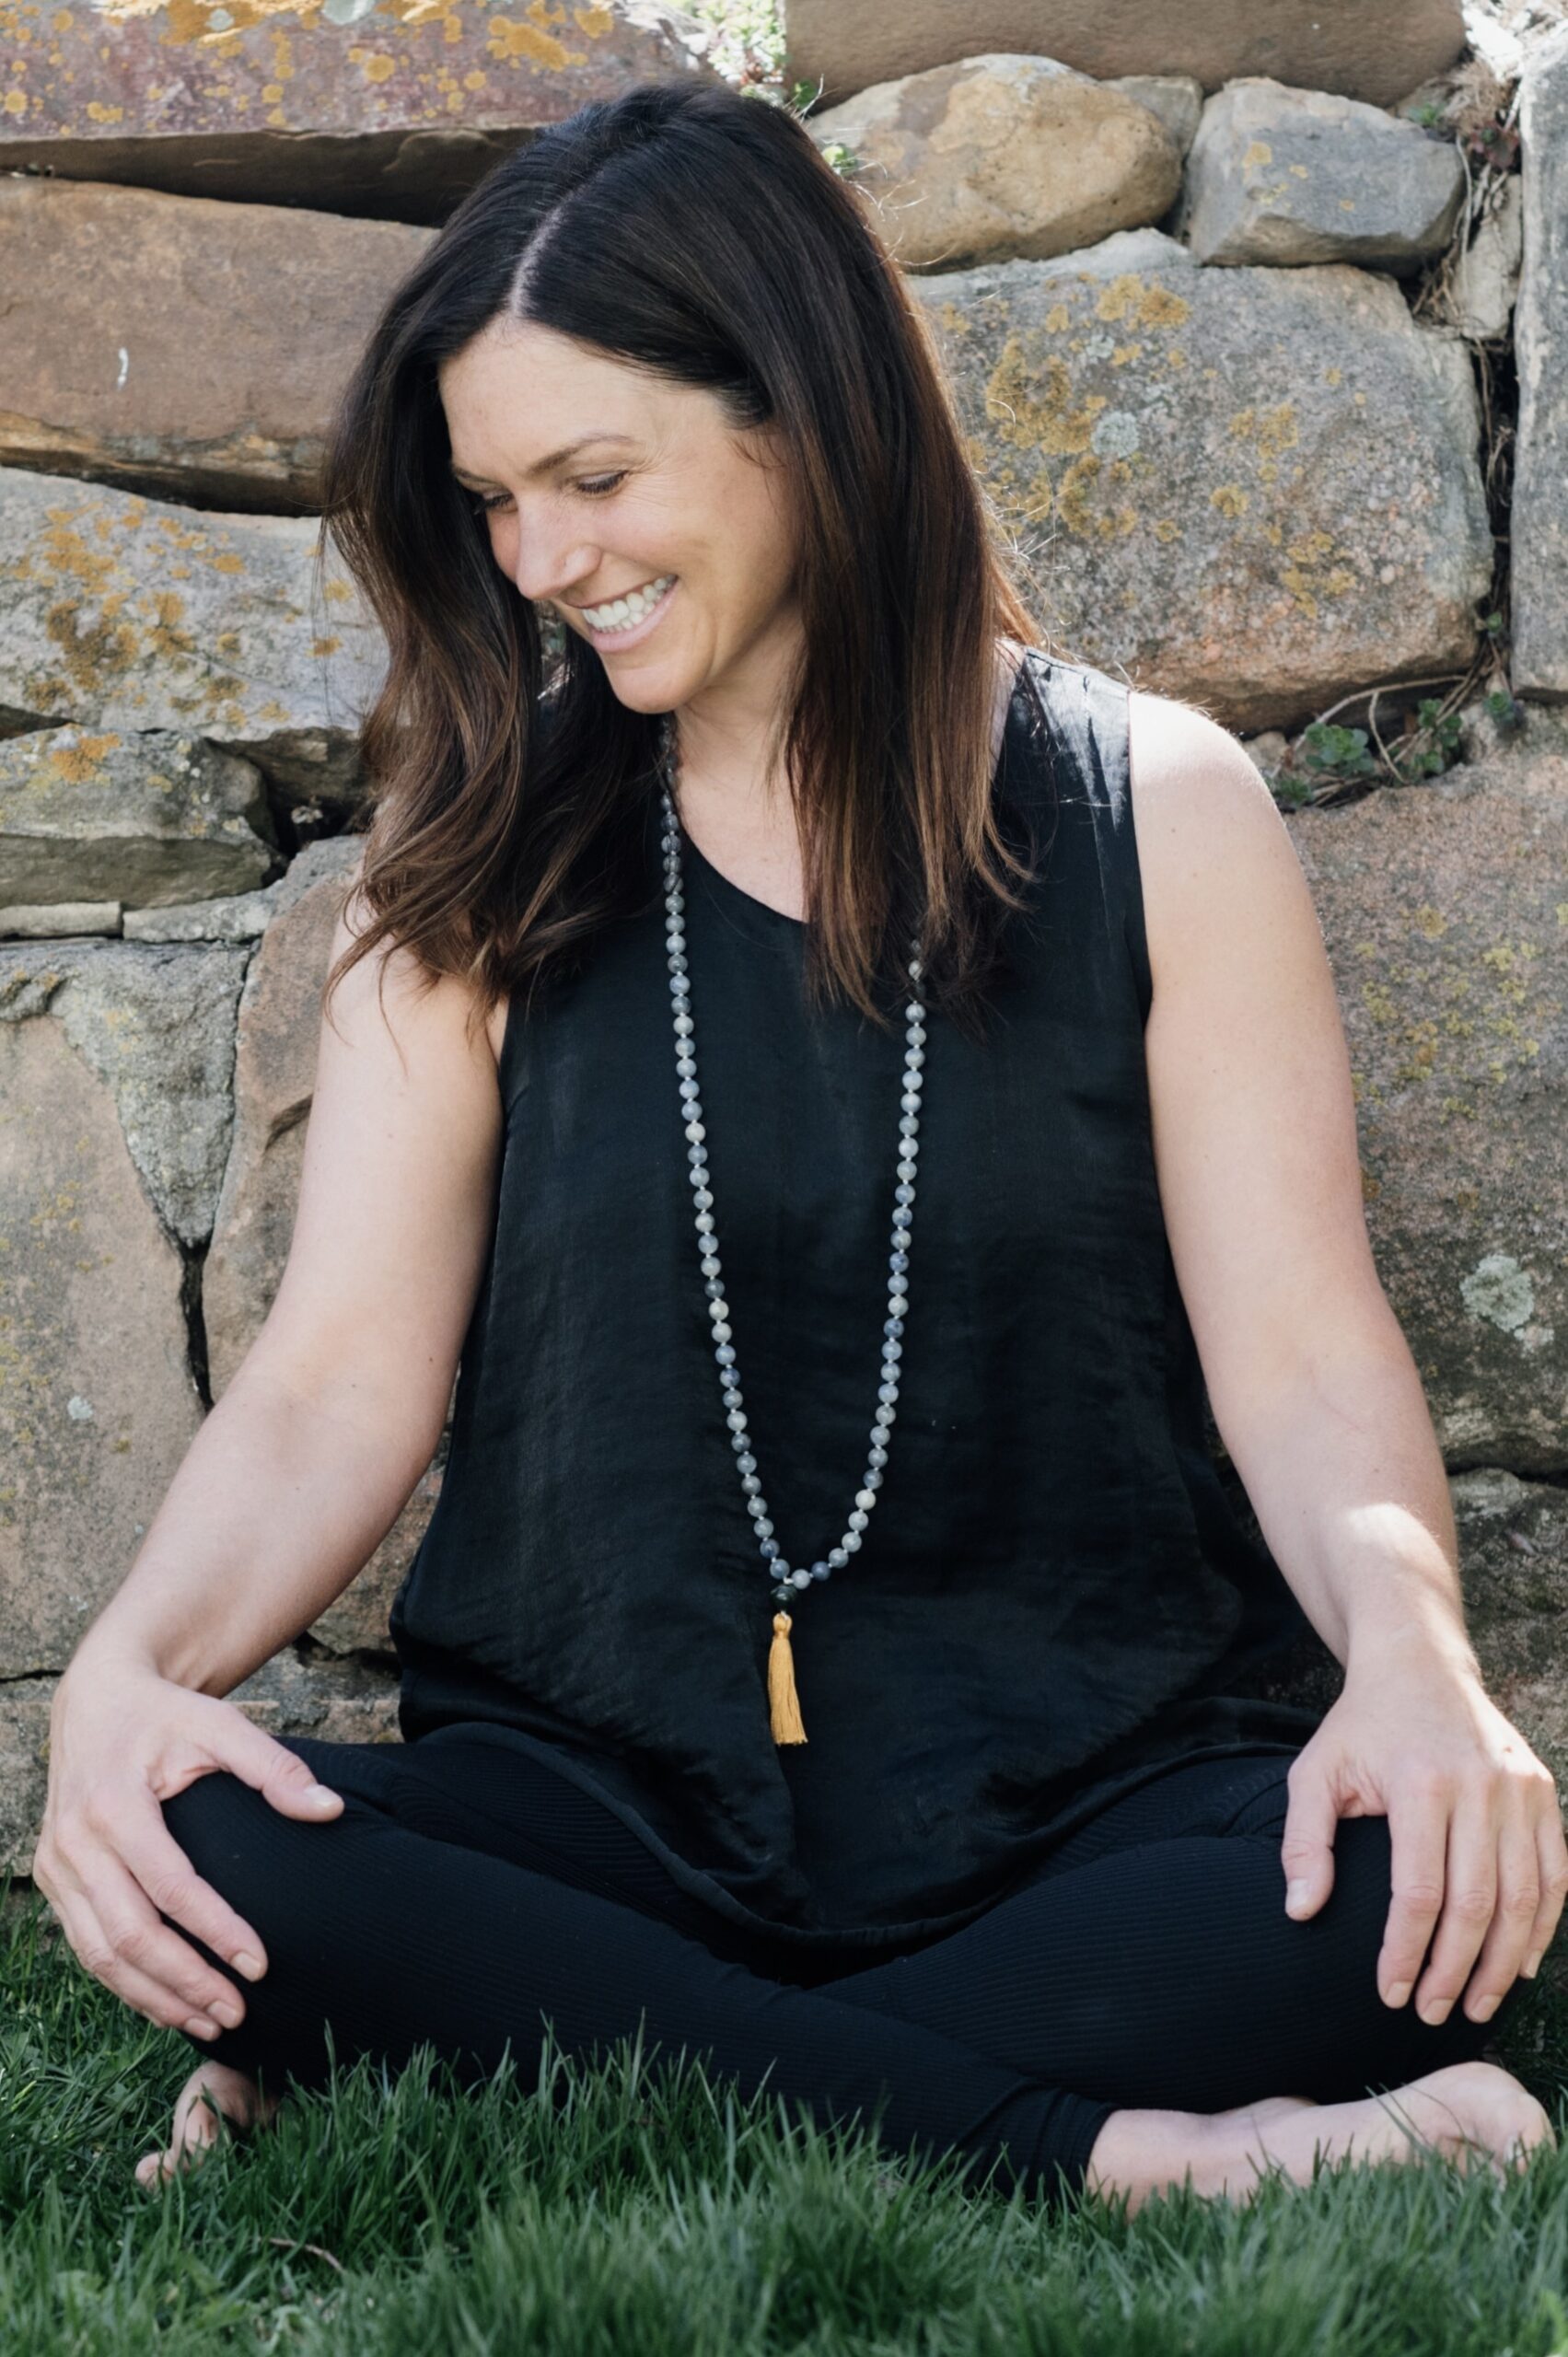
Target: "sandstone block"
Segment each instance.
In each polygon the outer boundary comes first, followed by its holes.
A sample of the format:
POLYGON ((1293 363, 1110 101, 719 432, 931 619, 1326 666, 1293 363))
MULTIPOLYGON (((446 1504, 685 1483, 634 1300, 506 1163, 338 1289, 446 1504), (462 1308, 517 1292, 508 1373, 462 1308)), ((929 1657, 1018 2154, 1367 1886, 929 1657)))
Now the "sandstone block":
POLYGON ((232 508, 312 509, 320 505, 317 472, 335 402, 389 296, 427 247, 431 231, 275 205, 231 204, 70 180, 0 177, 0 302, 8 330, 0 349, 0 464, 104 480, 168 498, 192 497, 232 508), (221 308, 222 334, 213 333, 214 311, 221 308))
POLYGON ((121 933, 123 912, 120 902, 93 901, 44 904, 22 904, 0 907, 0 938, 53 939, 83 935, 113 936, 121 933))
POLYGON ((1445 319, 1465 336, 1482 339, 1506 335, 1517 290, 1523 248, 1522 181, 1516 173, 1493 183, 1493 203, 1481 219, 1470 245, 1457 258, 1447 289, 1445 319))
POLYGON ((131 906, 175 902, 208 893, 230 893, 261 884, 275 859, 273 831, 261 774, 253 766, 195 738, 156 732, 136 736, 67 727, 0 740, 0 899, 9 903, 109 900, 131 906))
POLYGON ((1193 75, 1148 74, 1114 76, 1104 87, 1115 89, 1147 108, 1158 117, 1175 142, 1179 155, 1185 158, 1196 134, 1204 101, 1203 87, 1193 75))
POLYGON ((839 0, 787 0, 785 67, 789 75, 824 85, 820 101, 830 106, 867 87, 990 50, 1047 55, 1102 79, 1135 75, 1191 74, 1209 90, 1240 75, 1267 75, 1296 87, 1329 90, 1387 106, 1456 60, 1466 42, 1466 22, 1458 0, 1401 0, 1399 6, 1367 7, 1362 0, 1191 0, 1180 8, 1153 9, 1145 0, 968 0, 961 9, 947 0, 864 0, 848 8, 839 0))
POLYGON ((191 511, 110 488, 19 470, 0 470, 0 737, 69 723, 124 736, 162 731, 205 738, 250 761, 283 789, 333 799, 352 798, 359 774, 356 727, 386 668, 385 644, 331 547, 318 589, 314 575, 319 525, 309 518, 191 511))
POLYGON ((1167 210, 1180 184, 1180 153, 1162 122, 1141 102, 1046 58, 991 53, 873 87, 810 122, 818 143, 842 142, 860 162, 854 178, 878 202, 884 236, 906 270, 942 268, 1013 256, 1042 259, 1098 241, 1112 232, 1154 222, 1167 210))
POLYGON ((213 1397, 219 1398, 266 1317, 282 1274, 292 1233, 305 1132, 314 1082, 323 984, 333 926, 364 848, 359 839, 343 836, 313 844, 292 864, 285 880, 289 903, 273 915, 254 957, 239 1007, 234 1079, 235 1124, 211 1246, 204 1267, 203 1297, 213 1397))
POLYGON ((1568 1462, 1568 720, 1536 707, 1521 740, 1417 786, 1378 789, 1349 807, 1295 811, 1287 820, 1323 924, 1350 1046, 1368 1230, 1380 1276, 1421 1372, 1446 1462, 1458 1471, 1487 1464, 1561 1477, 1568 1462))
POLYGON ((1289 88, 1265 76, 1231 82, 1208 100, 1188 159, 1183 214, 1186 238, 1198 260, 1217 264, 1301 264, 1343 261, 1410 275, 1448 244, 1467 183, 1458 147, 1375 107, 1318 90, 1289 88))
POLYGON ((235 1019, 247 953, 220 946, 140 947, 122 943, 52 943, 0 951, 0 1039, 20 1028, 60 1032, 108 1095, 119 1116, 122 1142, 145 1188, 155 1225, 188 1247, 203 1243, 210 1233, 231 1130, 235 1019))
POLYGON ((1522 84, 1521 110, 1524 255, 1515 326, 1519 389, 1519 416, 1511 526, 1512 677, 1516 692, 1557 700, 1568 698, 1568 391, 1564 384, 1568 337, 1568 25, 1532 52, 1522 84))
POLYGON ((1036 583, 1040 617, 1076 656, 1128 672, 1139 686, 1200 701, 1231 727, 1255 730, 1305 720, 1358 685, 1463 668, 1474 650, 1474 604, 1490 585, 1493 546, 1476 460, 1477 414, 1468 353, 1452 333, 1419 330, 1390 278, 1342 266, 1207 271, 1157 231, 1137 230, 1062 260, 912 278, 949 368, 970 455, 1036 583))
POLYGON ((139 1180, 111 1093, 54 1020, 0 1021, 0 1663, 10 1679, 64 1666, 81 1633, 120 1583, 201 1418, 201 1404, 187 1369, 180 1261, 139 1180))
POLYGON ((0 168, 45 168, 68 178, 134 183, 180 193, 311 206, 406 222, 439 222, 500 157, 530 134, 639 80, 710 76, 703 28, 650 0, 523 0, 487 9, 481 0, 129 0, 44 6, 13 0, 21 39, 10 43, 0 105, 0 168))

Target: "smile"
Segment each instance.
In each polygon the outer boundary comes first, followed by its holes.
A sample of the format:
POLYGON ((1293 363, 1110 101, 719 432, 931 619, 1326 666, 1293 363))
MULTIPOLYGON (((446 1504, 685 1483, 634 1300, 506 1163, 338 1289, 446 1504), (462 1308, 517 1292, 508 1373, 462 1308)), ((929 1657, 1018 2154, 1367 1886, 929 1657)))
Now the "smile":
POLYGON ((602 605, 579 609, 585 623, 595 639, 619 643, 629 639, 661 612, 679 576, 668 574, 626 597, 608 601, 602 605))

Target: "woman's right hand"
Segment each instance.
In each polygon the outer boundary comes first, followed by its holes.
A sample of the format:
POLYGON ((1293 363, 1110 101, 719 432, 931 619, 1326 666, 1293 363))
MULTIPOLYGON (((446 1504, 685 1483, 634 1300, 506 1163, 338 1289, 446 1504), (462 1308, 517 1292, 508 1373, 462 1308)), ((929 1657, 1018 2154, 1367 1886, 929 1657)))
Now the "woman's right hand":
POLYGON ((62 1678, 52 1710, 48 1799, 31 1870, 82 1967, 149 2020, 209 2038, 244 2018, 239 1991, 159 1916, 162 1911, 253 1981, 268 1968, 264 1946, 256 1933, 195 1870, 165 1826, 160 1805, 208 1771, 228 1770, 257 1790, 283 1815, 308 1821, 330 1821, 343 1806, 342 1797, 319 1785, 303 1760, 251 1723, 237 1705, 175 1683, 141 1660, 89 1658, 83 1653, 62 1678))

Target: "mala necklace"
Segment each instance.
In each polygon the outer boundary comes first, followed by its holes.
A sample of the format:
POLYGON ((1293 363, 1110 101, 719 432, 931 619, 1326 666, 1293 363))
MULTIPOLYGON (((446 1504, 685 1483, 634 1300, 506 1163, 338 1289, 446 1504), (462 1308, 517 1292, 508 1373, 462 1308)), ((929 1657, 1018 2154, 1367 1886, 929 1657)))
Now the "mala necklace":
POLYGON ((731 1444, 761 1555, 774 1583, 772 1636, 768 1666, 771 1727, 777 1745, 807 1742, 797 1701, 789 1636, 793 1620, 784 1606, 816 1581, 825 1581, 858 1550, 883 1478, 899 1389, 898 1375, 908 1300, 907 1276, 914 1198, 925 1014, 917 988, 923 967, 915 942, 907 967, 912 992, 905 1006, 906 1039, 882 1374, 866 1469, 840 1542, 808 1568, 791 1568, 773 1534, 749 1435, 718 1252, 699 1088, 683 916, 680 832, 672 798, 679 769, 674 723, 667 718, 661 731, 660 757, 667 941, 679 1089, 682 1102, 700 1258, 731 1444))

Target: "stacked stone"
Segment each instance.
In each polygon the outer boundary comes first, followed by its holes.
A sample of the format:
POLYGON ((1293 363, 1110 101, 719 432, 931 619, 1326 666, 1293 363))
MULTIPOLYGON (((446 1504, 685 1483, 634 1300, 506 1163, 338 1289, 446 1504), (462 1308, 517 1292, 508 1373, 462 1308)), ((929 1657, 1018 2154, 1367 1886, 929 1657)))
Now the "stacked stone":
MULTIPOLYGON (((1507 554, 1516 727, 1467 710, 1464 762, 1438 779, 1285 814, 1322 921, 1350 1044, 1368 1226, 1380 1274, 1420 1366, 1452 1480, 1472 1626, 1495 1693, 1561 1773, 1568 1770, 1568 1658, 1555 1617, 1568 1543, 1568 29, 1521 57, 1520 157, 1478 216, 1444 106, 1471 66, 1458 1, 1209 0, 1166 12, 1065 0, 969 0, 965 8, 788 0, 788 73, 819 92, 807 127, 876 215, 947 365, 969 450, 1056 644, 1250 733, 1261 767, 1315 714, 1468 668, 1496 568, 1471 343, 1516 355, 1520 399, 1507 554)), ((359 726, 385 651, 331 552, 318 575, 318 466, 334 401, 379 308, 461 193, 518 139, 635 80, 712 75, 698 27, 654 0, 0 0, 0 1860, 25 1871, 37 1829, 50 1693, 80 1631, 119 1583, 190 1439, 265 1318, 288 1248, 331 931, 358 856, 359 726)), ((438 1490, 440 1452, 401 1517, 344 1597, 235 1698, 277 1729, 395 1737, 385 1612, 438 1490)))

